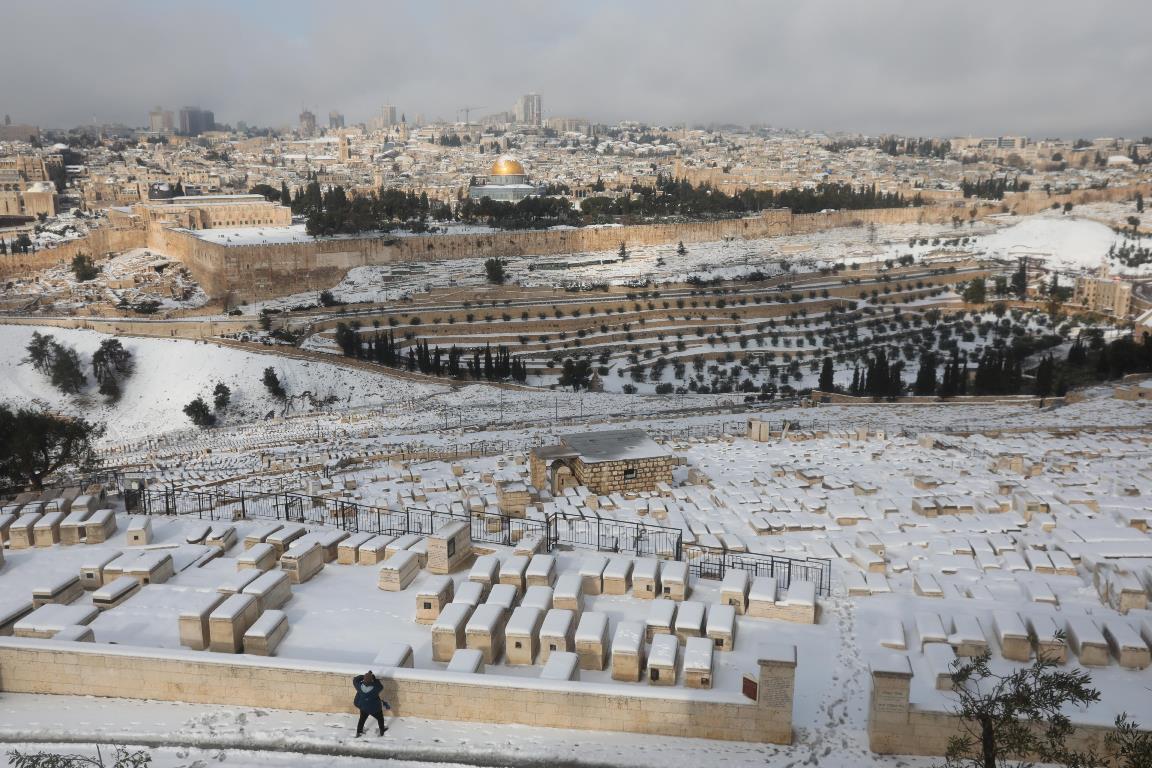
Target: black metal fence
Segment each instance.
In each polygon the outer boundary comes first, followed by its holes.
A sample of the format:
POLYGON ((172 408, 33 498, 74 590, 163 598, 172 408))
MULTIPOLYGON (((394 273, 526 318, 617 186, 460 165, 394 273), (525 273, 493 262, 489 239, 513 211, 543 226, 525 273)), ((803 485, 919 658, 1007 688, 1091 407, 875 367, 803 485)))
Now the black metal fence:
POLYGON ((193 516, 203 520, 222 521, 261 518, 339 527, 345 531, 393 535, 432 534, 453 520, 469 524, 473 541, 510 546, 532 537, 539 537, 547 550, 563 545, 638 556, 687 561, 690 572, 702 578, 722 579, 728 569, 741 569, 755 576, 774 576, 781 587, 787 588, 794 579, 814 582, 818 595, 827 596, 831 593, 831 560, 818 558, 793 558, 749 553, 717 552, 684 542, 682 529, 647 523, 552 513, 543 520, 490 514, 481 515, 413 507, 394 509, 371 506, 340 499, 287 492, 273 492, 223 487, 196 491, 168 487, 129 488, 124 491, 127 511, 152 515, 193 516))
POLYGON ((650 524, 601 518, 589 518, 555 513, 549 517, 553 543, 592 548, 602 551, 629 553, 639 556, 651 556, 678 560, 682 558, 682 533, 680 529, 650 524))
POLYGON ((831 560, 823 558, 797 558, 751 553, 719 552, 690 544, 684 546, 685 556, 690 572, 701 578, 722 579, 729 569, 746 570, 752 577, 763 576, 775 577, 780 588, 787 588, 793 580, 815 583, 817 595, 831 596, 831 560))

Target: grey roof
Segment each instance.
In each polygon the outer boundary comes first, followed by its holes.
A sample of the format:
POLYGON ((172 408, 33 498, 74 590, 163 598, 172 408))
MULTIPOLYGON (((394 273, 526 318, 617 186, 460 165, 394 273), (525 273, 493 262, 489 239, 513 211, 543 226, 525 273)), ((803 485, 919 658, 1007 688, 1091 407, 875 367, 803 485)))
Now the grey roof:
POLYGON ((561 442, 577 452, 583 462, 588 463, 668 457, 671 453, 648 437, 644 431, 637 429, 624 429, 572 434, 561 436, 561 442))

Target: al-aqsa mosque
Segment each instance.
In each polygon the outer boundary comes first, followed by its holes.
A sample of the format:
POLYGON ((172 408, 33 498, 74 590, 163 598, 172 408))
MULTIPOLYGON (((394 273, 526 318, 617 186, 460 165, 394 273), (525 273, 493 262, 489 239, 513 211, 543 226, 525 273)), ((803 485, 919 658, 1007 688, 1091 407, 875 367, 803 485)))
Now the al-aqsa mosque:
POLYGON ((483 177, 469 189, 470 199, 477 200, 486 197, 494 201, 509 202, 517 202, 527 197, 540 194, 538 188, 530 183, 524 166, 517 159, 504 154, 492 164, 487 177, 483 177))

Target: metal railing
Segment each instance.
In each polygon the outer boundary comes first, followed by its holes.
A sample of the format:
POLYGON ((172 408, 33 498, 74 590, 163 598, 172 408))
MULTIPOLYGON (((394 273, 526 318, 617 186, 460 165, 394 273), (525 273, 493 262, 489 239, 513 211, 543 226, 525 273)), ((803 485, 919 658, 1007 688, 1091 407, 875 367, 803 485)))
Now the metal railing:
POLYGON ((751 553, 719 552, 693 544, 684 545, 685 558, 690 572, 701 578, 722 579, 729 569, 748 571, 751 577, 766 576, 775 578, 779 588, 788 588, 793 580, 815 583, 817 595, 831 596, 831 560, 824 558, 797 558, 751 553))
POLYGON ((794 579, 814 582, 818 596, 831 595, 831 560, 819 558, 795 558, 749 553, 719 552, 684 542, 682 529, 634 521, 551 513, 543 519, 487 513, 474 515, 463 512, 412 507, 397 509, 378 507, 334 498, 287 492, 273 492, 223 487, 196 491, 171 487, 129 488, 124 491, 127 511, 149 515, 192 516, 204 520, 233 522, 237 520, 259 518, 338 527, 345 531, 388 535, 433 534, 450 522, 459 521, 469 525, 472 541, 509 546, 533 537, 541 539, 547 552, 560 545, 687 562, 690 572, 701 578, 722 579, 729 569, 745 570, 752 576, 773 576, 780 587, 787 588, 794 579))

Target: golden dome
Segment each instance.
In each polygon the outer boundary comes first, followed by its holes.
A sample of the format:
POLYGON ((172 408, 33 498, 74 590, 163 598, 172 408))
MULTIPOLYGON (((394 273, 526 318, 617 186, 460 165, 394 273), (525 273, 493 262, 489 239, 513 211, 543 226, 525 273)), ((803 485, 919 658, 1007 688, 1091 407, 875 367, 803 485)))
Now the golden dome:
POLYGON ((505 155, 496 160, 491 167, 489 174, 491 176, 525 176, 526 172, 522 164, 517 160, 509 156, 505 155))

